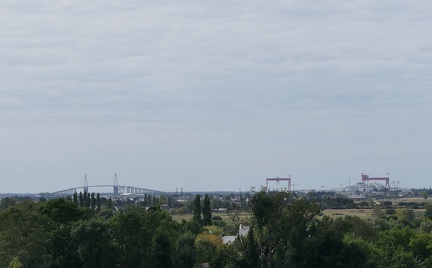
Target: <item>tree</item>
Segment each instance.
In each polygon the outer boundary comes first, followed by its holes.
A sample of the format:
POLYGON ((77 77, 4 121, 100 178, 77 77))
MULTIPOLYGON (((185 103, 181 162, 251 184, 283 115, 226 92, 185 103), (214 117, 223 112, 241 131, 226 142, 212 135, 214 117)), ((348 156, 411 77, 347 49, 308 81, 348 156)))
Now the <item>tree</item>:
POLYGON ((168 208, 172 208, 172 199, 173 198, 169 197, 167 199, 167 204, 168 208))
POLYGON ((77 192, 74 192, 73 197, 73 201, 76 205, 77 207, 78 205, 78 197, 77 192))
POLYGON ((82 192, 80 192, 79 197, 79 207, 82 208, 84 207, 84 198, 82 192))
POLYGON ((406 225, 410 225, 415 218, 415 215, 412 209, 410 208, 401 208, 396 210, 396 214, 397 218, 401 221, 406 225))
POLYGON ((425 208, 424 216, 430 219, 432 219, 432 204, 430 203, 429 203, 424 206, 425 208))
POLYGON ((107 207, 108 209, 112 209, 112 200, 110 196, 107 202, 107 207))
POLYGON ((108 224, 96 218, 85 221, 79 221, 74 224, 71 229, 71 238, 75 243, 77 252, 81 263, 80 267, 116 267, 118 254, 119 251, 117 247, 117 243, 114 243, 113 239, 110 233, 108 224))
POLYGON ((210 200, 208 195, 206 193, 203 202, 203 215, 202 224, 206 226, 211 225, 212 221, 212 216, 210 204, 210 200))
POLYGON ((90 193, 88 193, 84 192, 84 195, 85 199, 84 197, 85 207, 88 208, 89 208, 91 204, 91 198, 90 193))
POLYGON ((52 199, 42 203, 39 209, 42 214, 47 216, 60 226, 60 225, 64 225, 70 222, 76 221, 80 219, 84 216, 82 210, 76 207, 75 203, 61 198, 52 199))
POLYGON ((195 261, 196 261, 195 244, 195 235, 190 232, 185 232, 179 236, 175 244, 176 252, 175 250, 174 259, 175 267, 180 268, 187 268, 194 267, 195 261))
POLYGON ((16 204, 16 199, 14 198, 8 197, 6 197, 0 200, 0 208, 2 209, 6 209, 16 204))
POLYGON ((154 267, 159 267, 170 268, 172 267, 171 250, 171 245, 169 237, 166 233, 162 232, 157 234, 154 238, 154 243, 153 241, 154 246, 153 249, 154 267))
POLYGON ((252 225, 249 229, 243 248, 244 255, 242 262, 242 267, 247 268, 252 268, 256 267, 259 262, 259 255, 258 246, 255 240, 254 235, 253 228, 252 225))
POLYGON ((220 249, 223 243, 221 236, 214 234, 209 233, 207 230, 196 236, 195 242, 195 246, 197 254, 197 263, 209 263, 211 267, 224 267, 220 249))
POLYGON ((13 268, 22 268, 23 266, 17 257, 15 257, 11 262, 8 267, 13 268))
POLYGON ((146 210, 135 206, 126 207, 125 213, 117 214, 113 221, 114 237, 119 245, 120 251, 120 257, 119 261, 120 267, 143 267, 144 262, 151 263, 152 244, 148 241, 152 241, 154 229, 148 228, 149 223, 146 210))
POLYGON ((257 239, 259 249, 259 253, 262 264, 268 267, 274 267, 292 265, 299 262, 301 260, 309 258, 308 253, 310 250, 306 244, 311 242, 307 241, 312 230, 311 226, 316 223, 316 217, 320 212, 320 206, 305 199, 292 199, 290 193, 282 192, 274 192, 268 193, 262 191, 255 194, 250 203, 253 217, 253 222, 256 227, 257 239))
POLYGON ((374 205, 373 208, 373 213, 374 217, 379 218, 384 217, 384 214, 380 206, 376 205, 374 205))
POLYGON ((203 225, 202 224, 201 213, 201 209, 200 198, 201 198, 199 194, 197 194, 194 201, 193 217, 193 221, 199 226, 203 225))
POLYGON ((91 195, 91 206, 93 213, 96 209, 96 201, 94 192, 92 192, 91 195))
POLYGON ((14 205, 0 212, 0 267, 7 267, 15 258, 25 267, 45 267, 50 257, 46 249, 45 244, 49 231, 56 227, 53 220, 46 216, 41 214, 37 204, 32 201, 26 201, 14 205))
POLYGON ((161 231, 166 233, 170 238, 171 240, 178 235, 177 232, 179 225, 171 217, 168 212, 164 211, 157 207, 153 207, 148 210, 135 205, 132 205, 127 207, 125 211, 113 218, 114 228, 114 237, 120 248, 120 260, 119 267, 149 267, 145 265, 153 262, 153 246, 151 242, 155 238, 153 237, 161 231))
POLYGON ((99 213, 101 209, 101 200, 99 192, 97 195, 96 202, 96 213, 99 213))

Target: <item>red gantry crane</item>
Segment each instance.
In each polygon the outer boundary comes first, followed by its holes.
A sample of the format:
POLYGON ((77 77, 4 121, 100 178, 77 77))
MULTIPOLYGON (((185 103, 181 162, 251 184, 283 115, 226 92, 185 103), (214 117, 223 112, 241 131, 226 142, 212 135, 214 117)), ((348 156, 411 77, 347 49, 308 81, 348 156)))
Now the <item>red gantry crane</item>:
POLYGON ((267 191, 269 189, 268 186, 269 181, 278 181, 276 182, 283 181, 288 181, 288 186, 287 190, 290 191, 291 191, 291 176, 286 177, 288 178, 278 178, 280 177, 274 178, 267 178, 266 181, 266 187, 267 191))
POLYGON ((390 186, 388 174, 387 172, 387 177, 369 177, 369 175, 363 173, 361 174, 362 182, 368 183, 366 182, 371 181, 385 181, 385 187, 389 189, 390 189, 390 186))

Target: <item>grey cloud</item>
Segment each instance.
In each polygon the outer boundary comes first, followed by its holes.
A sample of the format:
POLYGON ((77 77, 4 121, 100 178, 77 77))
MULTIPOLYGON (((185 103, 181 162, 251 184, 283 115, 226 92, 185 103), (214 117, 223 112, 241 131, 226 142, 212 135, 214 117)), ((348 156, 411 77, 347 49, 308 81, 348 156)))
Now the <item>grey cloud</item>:
MULTIPOLYGON (((87 154, 80 164, 93 162, 98 166, 105 166, 96 151, 128 155, 123 162, 113 156, 110 163, 118 161, 130 175, 156 176, 158 170, 170 165, 181 170, 180 176, 187 177, 195 162, 203 166, 192 175, 194 183, 218 159, 244 184, 247 177, 259 177, 277 170, 296 169, 299 175, 313 176, 306 164, 321 167, 320 160, 330 154, 328 171, 337 168, 338 160, 353 168, 361 169, 355 161, 374 167, 367 151, 374 152, 384 164, 395 168, 408 159, 386 160, 385 156, 397 154, 398 140, 421 151, 431 148, 418 146, 432 132, 427 120, 431 112, 431 39, 428 28, 432 5, 421 1, 347 1, 343 2, 315 1, 220 1, 216 2, 178 1, 47 1, 3 1, 0 5, 0 125, 2 129, 0 146, 13 151, 11 165, 20 161, 35 161, 46 166, 60 154, 78 168, 79 154, 87 154), (223 159, 225 154, 232 154, 243 169, 252 168, 249 172, 242 171, 223 159), (263 156, 273 154, 278 158, 283 157, 286 150, 298 156, 272 162, 263 156), (134 166, 141 157, 153 166, 146 172, 134 166), (44 146, 49 148, 40 160, 34 155, 44 146), (200 154, 206 155, 208 160, 198 158, 200 154), (387 148, 387 155, 380 148, 387 148)), ((234 180, 225 180, 227 187, 237 189, 234 180)), ((214 178, 227 176, 221 171, 215 172, 214 178)), ((13 169, 5 168, 9 175, 17 174, 13 169)), ((341 167, 340 173, 350 173, 349 169, 341 167)), ((311 179, 311 187, 317 180, 311 179)))

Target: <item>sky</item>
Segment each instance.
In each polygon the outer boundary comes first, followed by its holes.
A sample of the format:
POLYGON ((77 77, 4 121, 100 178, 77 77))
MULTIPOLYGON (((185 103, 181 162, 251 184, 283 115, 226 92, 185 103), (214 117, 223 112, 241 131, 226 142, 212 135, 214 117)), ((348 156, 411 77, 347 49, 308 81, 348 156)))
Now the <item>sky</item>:
MULTIPOLYGON (((385 177, 388 172, 391 181, 400 181, 400 187, 431 188, 432 119, 432 2, 391 0, 333 1, 267 1, 247 0, 196 1, 106 0, 102 1, 2 0, 0 6, 0 192, 27 193, 51 192, 82 185, 86 173, 89 185, 112 184, 117 171, 119 184, 164 191, 213 191, 217 190, 244 191, 264 185, 266 178, 291 176, 295 189, 317 189, 346 186, 360 181, 362 172, 374 177, 385 177)), ((270 187, 284 187, 275 182, 270 187)))

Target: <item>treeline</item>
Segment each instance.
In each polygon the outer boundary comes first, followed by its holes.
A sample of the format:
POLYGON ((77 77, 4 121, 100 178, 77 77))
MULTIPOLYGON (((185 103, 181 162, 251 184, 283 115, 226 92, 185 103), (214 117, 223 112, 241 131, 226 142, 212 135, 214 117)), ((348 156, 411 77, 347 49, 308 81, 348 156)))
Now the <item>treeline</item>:
POLYGON ((94 195, 82 195, 82 204, 79 197, 41 201, 3 199, 0 203, 0 267, 190 267, 201 267, 205 262, 211 267, 387 267, 432 267, 432 206, 427 206, 424 215, 417 215, 409 208, 400 208, 390 217, 378 213, 374 220, 366 221, 356 217, 331 218, 322 216, 322 207, 320 202, 282 192, 258 192, 247 200, 251 213, 247 216, 233 212, 229 214, 236 227, 232 228, 237 238, 234 242, 225 245, 222 238, 227 232, 226 224, 219 218, 212 216, 211 201, 208 195, 195 197, 193 201, 193 217, 190 221, 175 222, 168 212, 156 205, 146 209, 138 204, 128 205, 120 212, 108 207, 109 201, 94 195), (245 236, 238 234, 240 224, 248 226, 249 230, 245 236))

